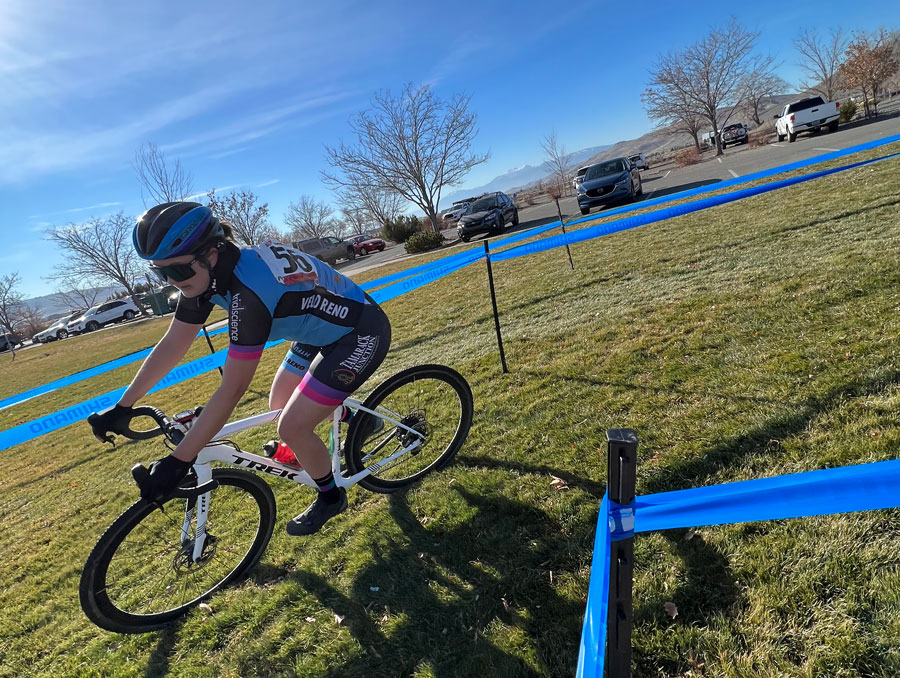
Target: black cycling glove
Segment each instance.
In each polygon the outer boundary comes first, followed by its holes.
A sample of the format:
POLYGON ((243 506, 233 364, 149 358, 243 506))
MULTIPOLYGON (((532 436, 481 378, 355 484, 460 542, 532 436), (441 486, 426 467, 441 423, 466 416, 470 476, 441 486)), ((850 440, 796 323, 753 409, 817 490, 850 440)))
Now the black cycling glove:
POLYGON ((133 416, 133 408, 115 404, 117 405, 97 413, 91 414, 87 420, 91 426, 94 436, 102 442, 113 442, 112 437, 107 434, 110 432, 124 436, 124 431, 128 430, 129 424, 133 416))
POLYGON ((142 500, 155 501, 172 493, 191 469, 193 462, 184 462, 171 454, 151 464, 149 477, 140 487, 142 500))

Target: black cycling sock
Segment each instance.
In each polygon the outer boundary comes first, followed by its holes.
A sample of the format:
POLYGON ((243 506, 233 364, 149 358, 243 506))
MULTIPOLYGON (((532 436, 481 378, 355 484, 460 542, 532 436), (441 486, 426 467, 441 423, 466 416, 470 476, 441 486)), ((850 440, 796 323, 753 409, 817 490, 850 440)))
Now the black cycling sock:
POLYGON ((341 498, 340 491, 335 482, 333 472, 329 471, 327 475, 321 478, 312 478, 318 487, 319 496, 324 502, 331 504, 338 503, 341 498))

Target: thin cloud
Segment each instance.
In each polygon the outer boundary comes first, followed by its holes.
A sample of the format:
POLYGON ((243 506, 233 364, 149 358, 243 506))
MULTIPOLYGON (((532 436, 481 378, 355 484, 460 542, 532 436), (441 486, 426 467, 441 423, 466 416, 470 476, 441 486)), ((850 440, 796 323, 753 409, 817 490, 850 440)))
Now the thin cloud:
POLYGON ((102 208, 117 206, 122 204, 119 202, 106 202, 84 207, 71 208, 69 209, 38 215, 32 215, 27 218, 31 219, 36 219, 59 215, 82 212, 102 208))
POLYGON ((280 179, 276 179, 265 182, 256 185, 256 188, 261 188, 269 186, 276 184, 280 182, 280 179))

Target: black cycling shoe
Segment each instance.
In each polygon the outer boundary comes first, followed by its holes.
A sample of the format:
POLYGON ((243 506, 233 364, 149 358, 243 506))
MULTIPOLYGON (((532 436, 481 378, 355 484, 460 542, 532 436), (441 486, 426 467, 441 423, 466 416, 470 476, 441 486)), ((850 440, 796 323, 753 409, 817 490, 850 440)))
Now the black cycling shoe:
POLYGON ((288 522, 286 526, 287 533, 292 536, 304 536, 318 532, 327 521, 346 510, 348 506, 348 502, 345 488, 339 488, 340 501, 330 504, 324 501, 319 497, 302 513, 288 522))

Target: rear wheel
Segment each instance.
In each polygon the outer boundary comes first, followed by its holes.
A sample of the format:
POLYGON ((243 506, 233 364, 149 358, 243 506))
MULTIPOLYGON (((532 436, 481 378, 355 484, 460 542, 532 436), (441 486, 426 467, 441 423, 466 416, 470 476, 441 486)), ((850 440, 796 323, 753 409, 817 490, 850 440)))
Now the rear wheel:
POLYGON ((580 208, 581 215, 588 215, 590 211, 590 208, 583 208, 585 207, 580 208))
POLYGON ((831 133, 836 132, 838 129, 839 122, 838 121, 834 121, 828 124, 828 131, 831 133))
POLYGON ((367 468, 378 467, 373 473, 360 481, 360 485, 374 492, 391 493, 446 465, 459 450, 466 438, 472 423, 474 407, 471 390, 465 379, 453 369, 439 365, 421 365, 399 372, 380 385, 363 401, 363 407, 382 412, 414 430, 417 434, 385 421, 382 429, 376 430, 375 417, 359 410, 352 420, 347 434, 346 463, 350 474, 359 473, 367 468), (417 448, 388 463, 386 459, 398 451, 413 444, 417 440, 423 440, 417 448))
POLYGON ((795 142, 797 135, 797 133, 792 132, 788 132, 788 139, 789 143, 791 143, 795 142))
POLYGON ((777 138, 778 142, 783 142, 785 138, 785 135, 779 134, 776 133, 777 138))
POLYGON ((220 484, 211 492, 206 546, 197 562, 192 559, 196 525, 195 500, 171 499, 164 502, 165 513, 142 499, 132 505, 111 525, 92 550, 82 573, 79 592, 82 608, 90 620, 102 628, 119 633, 149 632, 164 627, 229 583, 243 575, 258 562, 272 534, 275 518, 275 501, 271 490, 265 481, 250 472, 233 469, 213 469, 212 477, 220 484), (187 538, 182 539, 182 527, 186 514, 189 518, 187 538))
POLYGON ((69 333, 65 330, 59 330, 56 335, 57 339, 61 340, 67 338, 69 333))

